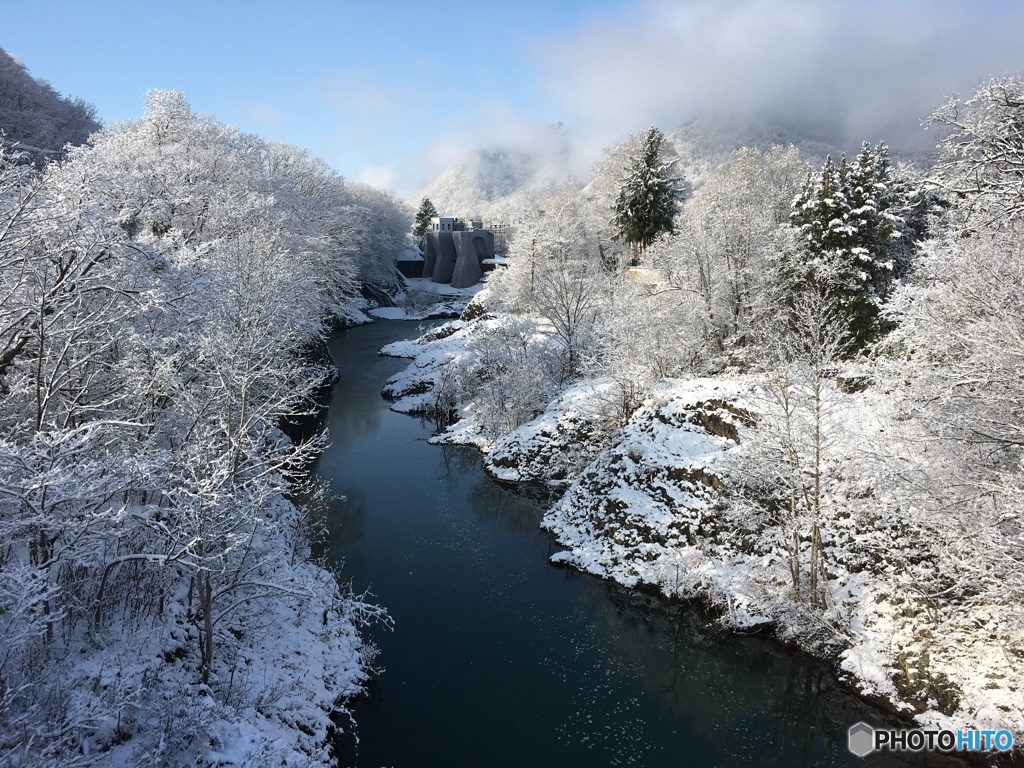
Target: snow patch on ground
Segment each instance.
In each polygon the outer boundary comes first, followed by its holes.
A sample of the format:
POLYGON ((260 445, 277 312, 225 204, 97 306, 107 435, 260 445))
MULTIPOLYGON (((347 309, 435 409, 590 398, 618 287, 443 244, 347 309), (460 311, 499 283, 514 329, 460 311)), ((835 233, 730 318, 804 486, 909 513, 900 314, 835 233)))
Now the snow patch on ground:
MULTIPOLYGON (((493 477, 508 482, 542 482, 553 487, 564 487, 594 458, 615 427, 610 405, 613 400, 612 385, 609 381, 589 380, 572 386, 550 403, 541 415, 496 441, 484 460, 484 467, 493 477)), ((452 432, 458 434, 470 428, 459 423, 452 432)))
POLYGON ((474 297, 484 289, 486 285, 482 282, 468 288, 458 289, 446 284, 433 282, 428 278, 406 278, 404 291, 395 298, 395 307, 378 307, 369 310, 369 314, 378 319, 411 320, 420 320, 445 317, 458 317, 474 297))

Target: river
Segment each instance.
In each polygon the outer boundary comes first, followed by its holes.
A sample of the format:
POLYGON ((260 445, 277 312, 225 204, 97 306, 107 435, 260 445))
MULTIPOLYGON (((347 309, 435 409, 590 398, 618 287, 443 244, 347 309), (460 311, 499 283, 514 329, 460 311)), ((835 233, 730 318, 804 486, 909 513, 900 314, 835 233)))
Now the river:
POLYGON ((710 617, 694 608, 645 597, 547 563, 557 545, 537 527, 543 511, 522 494, 499 486, 484 474, 475 450, 429 445, 433 425, 389 410, 379 391, 387 378, 408 363, 375 354, 381 345, 417 334, 415 323, 384 321, 335 334, 329 346, 341 372, 326 417, 332 443, 314 468, 344 498, 329 509, 327 555, 360 592, 368 588, 394 619, 394 630, 372 629, 382 671, 355 710, 359 744, 347 743, 342 763, 363 768, 500 767, 691 766, 842 766, 893 764, 892 756, 853 757, 846 748, 846 728, 862 719, 882 725, 881 716, 838 684, 828 668, 763 636, 741 636, 721 631, 710 617))

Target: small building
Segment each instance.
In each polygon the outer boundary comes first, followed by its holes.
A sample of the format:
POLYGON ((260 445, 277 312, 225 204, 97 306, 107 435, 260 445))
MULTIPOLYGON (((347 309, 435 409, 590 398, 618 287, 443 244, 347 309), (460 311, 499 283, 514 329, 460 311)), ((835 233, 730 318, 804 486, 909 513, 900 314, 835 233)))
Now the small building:
POLYGON ((395 265, 401 275, 407 278, 418 278, 422 276, 424 264, 424 257, 420 249, 413 245, 409 245, 398 255, 395 265))

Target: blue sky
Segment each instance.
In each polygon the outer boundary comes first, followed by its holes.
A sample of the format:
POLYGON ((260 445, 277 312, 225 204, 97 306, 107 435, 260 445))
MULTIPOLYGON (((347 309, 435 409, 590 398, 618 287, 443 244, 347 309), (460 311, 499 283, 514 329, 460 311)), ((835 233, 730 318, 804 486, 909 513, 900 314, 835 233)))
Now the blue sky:
POLYGON ((1017 2, 940 0, 678 0, 674 2, 616 0, 488 2, 317 1, 313 0, 230 2, 226 0, 151 2, 32 0, 4 9, 0 45, 60 91, 92 101, 106 122, 138 117, 148 88, 184 90, 195 110, 272 139, 305 146, 349 178, 375 182, 408 196, 473 147, 492 141, 528 143, 539 124, 563 121, 578 144, 581 163, 590 163, 601 147, 653 122, 668 130, 703 110, 765 105, 796 113, 826 113, 865 133, 918 123, 945 94, 973 87, 984 78, 1024 71, 1020 42, 1024 18, 1017 2))

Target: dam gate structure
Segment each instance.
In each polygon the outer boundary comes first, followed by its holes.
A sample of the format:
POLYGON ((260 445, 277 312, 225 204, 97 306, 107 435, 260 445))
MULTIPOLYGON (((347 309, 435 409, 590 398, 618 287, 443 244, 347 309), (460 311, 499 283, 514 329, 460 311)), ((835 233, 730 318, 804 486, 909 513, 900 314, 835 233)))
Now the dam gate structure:
POLYGON ((466 221, 450 217, 434 217, 430 229, 425 233, 420 247, 424 256, 422 277, 429 278, 436 283, 450 283, 453 288, 466 288, 478 283, 484 272, 484 261, 495 259, 495 237, 491 229, 485 229, 481 220, 466 221))

